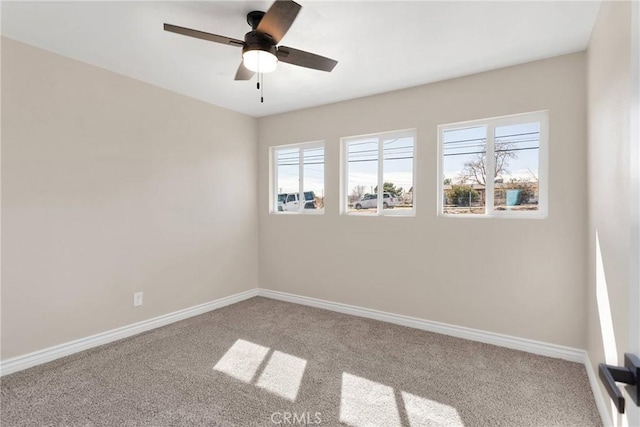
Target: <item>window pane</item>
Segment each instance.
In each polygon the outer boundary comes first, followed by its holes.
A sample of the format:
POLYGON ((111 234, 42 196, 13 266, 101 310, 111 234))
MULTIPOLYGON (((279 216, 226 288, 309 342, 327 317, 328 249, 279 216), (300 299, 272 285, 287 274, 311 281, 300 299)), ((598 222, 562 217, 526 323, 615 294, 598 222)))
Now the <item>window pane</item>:
POLYGON ((303 150, 303 167, 304 205, 304 209, 324 209, 324 147, 317 147, 303 150))
POLYGON ((538 211, 539 150, 540 146, 540 123, 528 123, 499 127, 495 129, 495 171, 494 210, 499 211, 538 211))
POLYGON ((348 212, 355 212, 373 214, 377 214, 377 199, 370 197, 375 193, 375 189, 378 184, 378 140, 377 139, 361 139, 348 142, 347 147, 347 170, 348 178, 347 184, 348 198, 348 212))
POLYGON ((486 136, 487 130, 485 126, 462 128, 443 131, 442 147, 443 157, 442 161, 443 169, 443 192, 441 196, 443 201, 443 213, 450 214, 485 214, 486 160, 486 136))
POLYGON ((299 211, 299 204, 295 196, 299 191, 299 148, 292 149, 282 149, 276 151, 277 169, 277 180, 276 187, 278 191, 277 211, 294 212, 299 211))
POLYGON ((383 183, 385 196, 383 205, 383 209, 395 209, 394 213, 397 212, 401 214, 411 214, 413 205, 413 171, 414 141, 414 137, 403 137, 399 138, 392 138, 383 140, 383 183))

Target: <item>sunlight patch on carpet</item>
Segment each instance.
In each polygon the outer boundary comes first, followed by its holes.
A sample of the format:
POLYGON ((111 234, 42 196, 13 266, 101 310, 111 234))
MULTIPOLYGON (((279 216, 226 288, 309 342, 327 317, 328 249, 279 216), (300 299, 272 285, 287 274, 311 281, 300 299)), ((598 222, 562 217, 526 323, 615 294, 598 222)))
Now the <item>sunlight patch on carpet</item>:
POLYGON ((392 387, 372 381, 353 375, 343 372, 342 379, 341 404, 340 411, 340 421, 351 426, 358 427, 377 425, 389 427, 401 427, 400 416, 396 404, 394 392, 392 387))
POLYGON ((269 360, 256 385, 290 401, 295 401, 300 387, 305 370, 307 362, 306 360, 284 353, 278 351, 274 351, 269 360))
POLYGON ((397 427, 464 427, 464 424, 457 410, 451 406, 406 392, 397 390, 392 387, 344 372, 342 376, 341 404, 340 409, 340 422, 353 427, 365 427, 374 426, 397 427))
POLYGON ((411 427, 443 426, 454 427, 463 427, 464 425, 457 410, 451 406, 401 391, 402 398, 409 422, 411 427))
POLYGON ((267 358, 271 349, 239 338, 216 364, 212 369, 226 374, 232 377, 265 390, 278 396, 293 402, 296 400, 306 367, 307 360, 279 351, 275 351, 267 358))
POLYGON ((246 383, 250 383, 255 374, 270 349, 241 339, 238 339, 233 345, 217 363, 213 369, 231 376, 246 383))

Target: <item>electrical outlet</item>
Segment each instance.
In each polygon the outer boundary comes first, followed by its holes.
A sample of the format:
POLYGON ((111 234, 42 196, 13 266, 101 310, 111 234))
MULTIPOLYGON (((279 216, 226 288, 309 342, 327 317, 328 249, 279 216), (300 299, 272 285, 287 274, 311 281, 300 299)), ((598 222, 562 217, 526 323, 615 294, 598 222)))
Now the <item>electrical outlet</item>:
POLYGON ((134 307, 139 306, 141 306, 143 303, 143 292, 135 292, 133 296, 133 303, 134 307))

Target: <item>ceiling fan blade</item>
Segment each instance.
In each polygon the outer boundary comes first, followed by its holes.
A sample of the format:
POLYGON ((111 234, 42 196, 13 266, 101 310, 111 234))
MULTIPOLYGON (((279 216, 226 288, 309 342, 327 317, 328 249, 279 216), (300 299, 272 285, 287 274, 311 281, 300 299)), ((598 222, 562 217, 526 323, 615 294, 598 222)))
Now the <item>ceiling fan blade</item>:
POLYGON ((277 44, 289 29, 297 16, 302 6, 291 0, 276 0, 262 18, 256 29, 257 31, 268 34, 274 41, 277 44))
POLYGON ((164 26, 164 30, 167 31, 183 35, 205 40, 219 43, 224 44, 242 47, 244 46, 244 42, 240 40, 218 35, 204 32, 183 27, 173 25, 165 23, 164 26))
POLYGON ((253 77, 255 73, 245 67, 243 62, 241 62, 238 68, 237 72, 235 76, 235 80, 249 80, 253 77))
POLYGON ((338 62, 332 59, 328 58, 308 52, 284 46, 279 46, 277 52, 277 56, 278 60, 284 62, 308 68, 330 72, 334 69, 338 62))

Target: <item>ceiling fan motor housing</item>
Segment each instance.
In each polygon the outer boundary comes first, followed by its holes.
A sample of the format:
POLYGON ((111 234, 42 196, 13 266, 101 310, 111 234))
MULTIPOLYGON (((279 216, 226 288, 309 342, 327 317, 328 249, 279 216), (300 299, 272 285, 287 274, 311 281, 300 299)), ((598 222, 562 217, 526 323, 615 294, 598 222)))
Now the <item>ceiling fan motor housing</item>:
POLYGON ((255 50, 260 50, 268 52, 275 56, 277 50, 275 44, 271 38, 266 34, 255 31, 250 31, 245 36, 245 44, 243 48, 243 54, 248 51, 255 50))

